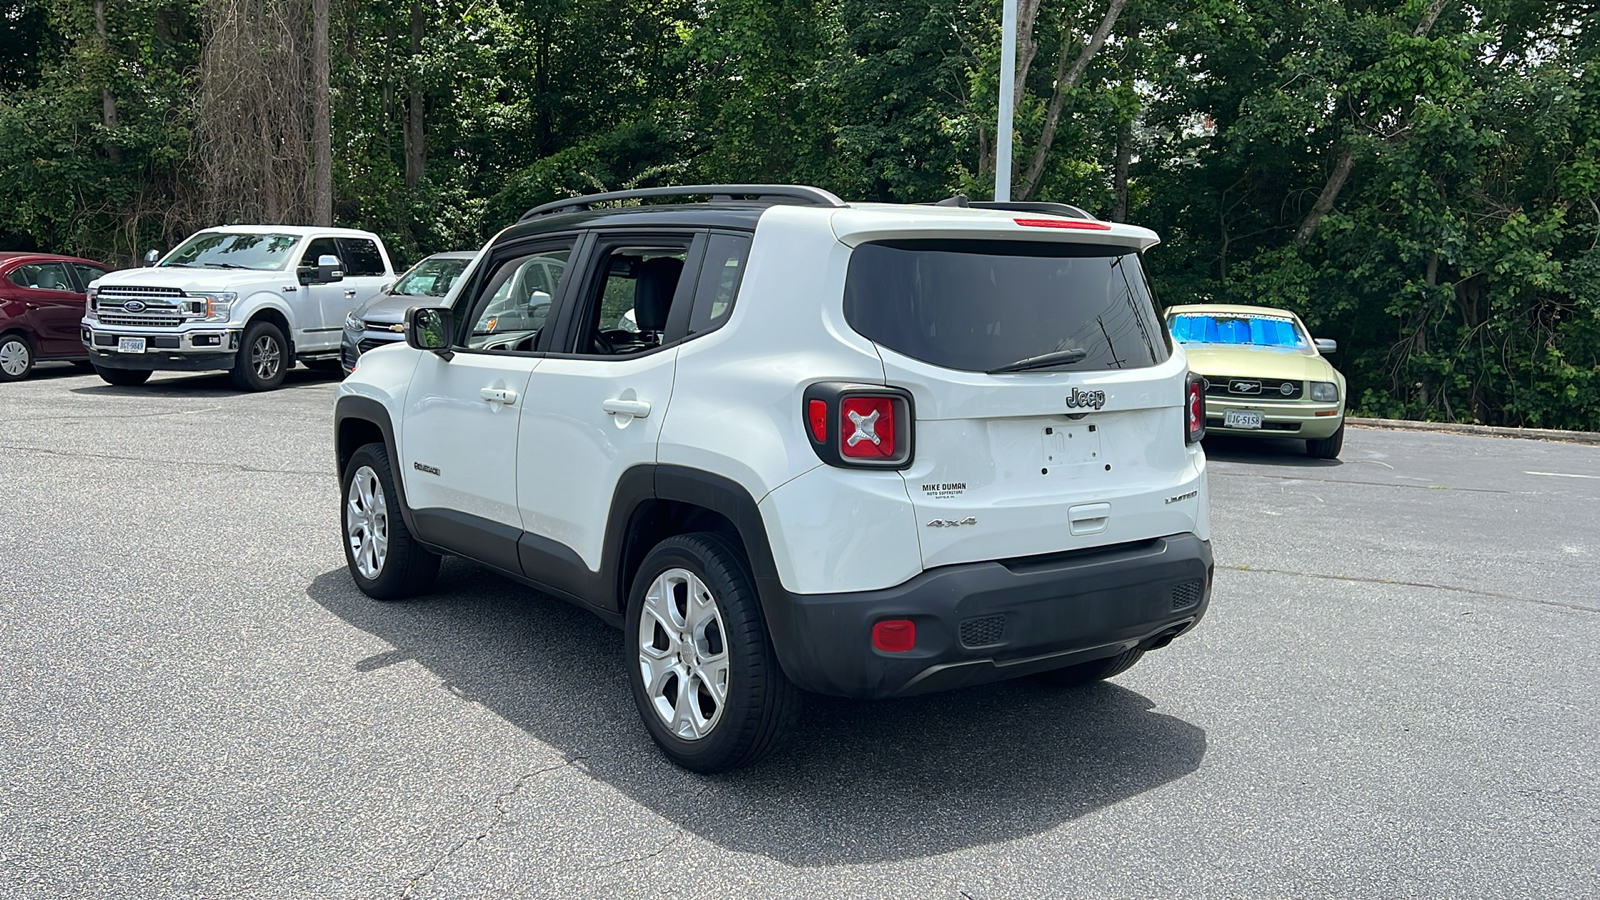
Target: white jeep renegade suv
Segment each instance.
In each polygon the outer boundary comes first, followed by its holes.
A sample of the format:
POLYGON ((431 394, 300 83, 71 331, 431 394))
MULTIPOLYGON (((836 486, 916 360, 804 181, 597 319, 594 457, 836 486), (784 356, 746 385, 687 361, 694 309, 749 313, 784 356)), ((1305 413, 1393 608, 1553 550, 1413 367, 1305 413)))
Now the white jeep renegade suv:
POLYGON ((465 556, 520 582, 578 604, 626 630, 626 667, 645 727, 673 761, 704 773, 747 764, 771 748, 792 719, 801 689, 855 697, 892 697, 1035 674, 1069 684, 1108 678, 1195 626, 1208 606, 1212 571, 1205 478, 1203 388, 1157 318, 1139 257, 1158 237, 1057 204, 852 205, 813 187, 741 185, 647 189, 577 198, 537 207, 486 245, 450 308, 413 307, 406 315, 406 342, 369 351, 337 393, 335 425, 347 563, 357 586, 379 600, 428 590, 443 553, 465 556))

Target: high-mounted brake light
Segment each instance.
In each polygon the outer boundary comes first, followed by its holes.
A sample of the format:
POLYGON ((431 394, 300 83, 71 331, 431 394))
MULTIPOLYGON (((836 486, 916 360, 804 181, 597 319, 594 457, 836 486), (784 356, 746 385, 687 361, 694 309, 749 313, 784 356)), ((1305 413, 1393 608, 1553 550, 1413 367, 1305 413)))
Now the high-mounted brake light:
POLYGON ((1017 218, 1013 221, 1020 226, 1103 231, 1109 231, 1111 226, 1106 223, 1090 220, 1068 219, 1063 218, 1059 219, 1017 218))
POLYGON ((811 384, 804 393, 803 418, 812 447, 822 461, 834 466, 901 469, 909 465, 912 459, 913 427, 912 399, 909 391, 897 387, 837 382, 811 384))
POLYGON ((1202 440, 1205 435, 1205 407, 1204 398, 1207 381, 1201 376, 1191 374, 1187 381, 1185 410, 1186 418, 1186 443, 1194 443, 1202 440))

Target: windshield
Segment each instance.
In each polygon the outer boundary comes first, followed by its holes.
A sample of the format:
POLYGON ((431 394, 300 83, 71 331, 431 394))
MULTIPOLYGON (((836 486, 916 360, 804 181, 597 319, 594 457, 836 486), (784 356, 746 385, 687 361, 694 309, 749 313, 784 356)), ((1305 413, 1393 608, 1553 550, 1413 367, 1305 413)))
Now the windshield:
POLYGON ((1182 343, 1201 343, 1274 347, 1305 348, 1310 342, 1292 320, 1281 316, 1210 313, 1206 314, 1181 314, 1173 316, 1169 326, 1174 339, 1182 343))
POLYGON ((428 258, 419 263, 402 276, 391 291, 394 295, 440 297, 445 296, 471 261, 470 259, 442 259, 428 258))
POLYGON ((1060 370, 1083 371, 1148 367, 1169 357, 1138 255, 1127 248, 1071 243, 929 240, 862 244, 852 255, 847 272, 844 305, 847 320, 858 333, 901 354, 944 368, 991 373, 1060 370))
POLYGON ((180 267, 242 269, 269 271, 283 269, 292 256, 293 250, 300 240, 300 236, 274 233, 241 233, 203 232, 194 236, 166 257, 159 265, 165 267, 180 267))

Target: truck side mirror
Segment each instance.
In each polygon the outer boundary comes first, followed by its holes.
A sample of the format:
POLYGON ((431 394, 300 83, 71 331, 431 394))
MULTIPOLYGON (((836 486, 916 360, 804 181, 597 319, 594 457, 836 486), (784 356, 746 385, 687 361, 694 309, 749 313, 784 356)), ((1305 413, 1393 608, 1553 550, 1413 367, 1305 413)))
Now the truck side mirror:
POLYGON ((155 265, 160 258, 160 253, 153 249, 146 252, 143 257, 143 265, 147 267, 155 265))
POLYGON ((317 262, 317 281, 322 284, 335 283, 342 281, 344 274, 342 270, 342 264, 338 257, 331 255, 320 255, 317 262))
POLYGON ((433 352, 448 360, 453 356, 450 346, 453 330, 453 314, 449 308, 419 306, 408 309, 405 316, 405 340, 411 348, 433 352))

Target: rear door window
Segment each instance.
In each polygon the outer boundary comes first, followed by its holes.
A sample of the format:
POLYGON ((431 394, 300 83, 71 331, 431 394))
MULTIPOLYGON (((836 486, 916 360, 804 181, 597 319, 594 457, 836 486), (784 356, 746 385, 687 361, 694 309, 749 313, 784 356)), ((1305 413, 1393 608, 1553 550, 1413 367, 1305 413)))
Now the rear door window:
POLYGON ((385 265, 376 245, 371 239, 347 238, 336 239, 345 275, 351 277, 381 276, 385 274, 385 265))
POLYGON ((858 333, 900 354, 947 369, 987 372, 1025 360, 1063 352, 1076 361, 1055 366, 1060 370, 1085 371, 1150 367, 1166 360, 1170 354, 1137 253, 1126 248, 1067 243, 931 240, 864 244, 853 251, 847 274, 844 303, 847 320, 858 333))

